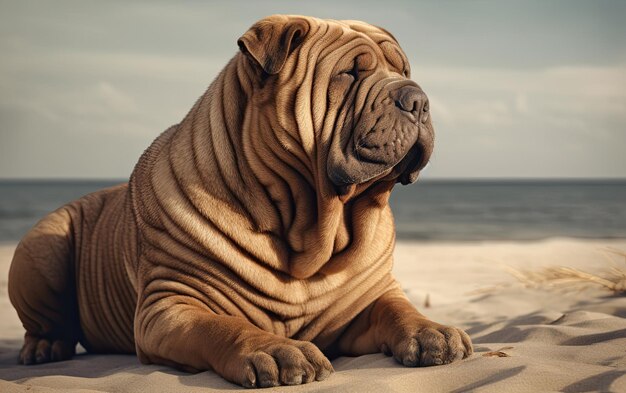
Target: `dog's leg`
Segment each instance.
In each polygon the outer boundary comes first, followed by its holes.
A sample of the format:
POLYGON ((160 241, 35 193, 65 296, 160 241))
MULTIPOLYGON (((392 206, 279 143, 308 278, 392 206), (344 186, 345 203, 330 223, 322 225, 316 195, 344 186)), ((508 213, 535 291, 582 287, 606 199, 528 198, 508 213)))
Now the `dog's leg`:
POLYGON ((282 337, 263 331, 242 318, 216 314, 189 296, 171 294, 174 284, 165 292, 155 292, 143 298, 139 305, 135 321, 135 336, 139 358, 144 363, 156 363, 177 367, 188 371, 212 369, 228 380, 247 387, 263 387, 300 384, 325 379, 333 370, 329 361, 314 344, 282 337))
POLYGON ((19 362, 24 365, 69 359, 74 355, 80 329, 78 318, 73 259, 71 228, 71 220, 66 210, 60 208, 43 219, 25 236, 16 249, 10 268, 8 286, 10 299, 18 314, 26 331, 24 344, 19 356, 19 362))
POLYGON ((391 355, 400 363, 406 366, 429 366, 449 363, 466 357, 472 354, 472 345, 469 336, 463 331, 457 328, 445 326, 432 321, 420 314, 408 300, 401 289, 397 288, 384 294, 358 316, 339 340, 339 348, 343 355, 359 355, 380 352, 391 355))

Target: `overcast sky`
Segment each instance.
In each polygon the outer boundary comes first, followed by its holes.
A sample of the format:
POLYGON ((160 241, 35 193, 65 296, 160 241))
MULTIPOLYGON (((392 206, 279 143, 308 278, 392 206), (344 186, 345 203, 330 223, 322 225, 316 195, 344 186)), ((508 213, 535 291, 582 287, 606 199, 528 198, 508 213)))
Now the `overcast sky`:
POLYGON ((426 178, 553 177, 626 177, 626 1, 534 1, 428 2, 406 1, 259 1, 241 2, 21 1, 0 1, 0 178, 127 178, 142 151, 169 125, 179 122, 225 64, 237 51, 236 40, 257 20, 272 13, 301 14, 337 19, 360 19, 386 28, 395 35, 411 61, 413 77, 429 95, 437 138, 434 157, 425 172, 426 178))

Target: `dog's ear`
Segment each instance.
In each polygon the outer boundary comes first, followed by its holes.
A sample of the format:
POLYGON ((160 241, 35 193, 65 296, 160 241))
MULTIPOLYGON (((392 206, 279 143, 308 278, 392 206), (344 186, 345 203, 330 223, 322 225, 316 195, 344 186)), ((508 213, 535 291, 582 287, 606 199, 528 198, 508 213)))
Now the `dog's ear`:
POLYGON ((253 25, 237 42, 241 51, 250 57, 268 74, 278 74, 283 67, 289 54, 301 43, 309 28, 309 24, 304 19, 295 17, 289 17, 281 15, 275 15, 263 19, 253 25))

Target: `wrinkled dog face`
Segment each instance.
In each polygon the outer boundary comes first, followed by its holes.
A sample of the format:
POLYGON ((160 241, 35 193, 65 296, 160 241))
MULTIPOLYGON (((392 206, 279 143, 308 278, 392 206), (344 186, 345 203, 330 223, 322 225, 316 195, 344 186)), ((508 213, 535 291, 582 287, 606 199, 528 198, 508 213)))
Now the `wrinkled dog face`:
POLYGON ((349 34, 352 45, 358 39, 357 50, 350 50, 341 56, 333 77, 330 91, 337 89, 344 97, 338 110, 344 117, 333 138, 334 148, 330 149, 329 156, 328 174, 332 182, 339 187, 366 182, 376 178, 392 178, 404 184, 414 182, 420 169, 427 163, 433 148, 433 131, 430 119, 428 98, 417 84, 409 79, 409 67, 407 59, 395 40, 389 33, 372 26, 348 22, 352 30, 349 34))
MULTIPOLYGON (((240 46, 260 67, 259 79, 271 79, 284 90, 298 81, 288 102, 296 118, 301 112, 312 114, 317 147, 323 152, 317 158, 325 162, 327 176, 340 195, 351 186, 384 179, 405 184, 414 182, 431 155, 434 135, 430 118, 428 99, 419 86, 409 79, 410 72, 407 58, 393 36, 383 29, 359 21, 336 21, 294 16, 277 15, 262 20, 253 26, 239 41, 240 46), (309 88, 305 95, 311 98, 310 111, 303 110, 296 97, 303 92, 304 87, 309 88), (315 120, 323 115, 323 121, 315 120)), ((302 125, 305 121, 295 120, 294 124, 302 125)), ((277 105, 277 112, 285 109, 277 105)))

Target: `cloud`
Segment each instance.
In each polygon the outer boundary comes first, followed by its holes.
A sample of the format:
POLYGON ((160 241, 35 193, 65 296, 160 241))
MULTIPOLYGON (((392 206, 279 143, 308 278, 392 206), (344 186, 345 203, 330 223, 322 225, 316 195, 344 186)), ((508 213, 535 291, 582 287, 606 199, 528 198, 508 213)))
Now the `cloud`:
POLYGON ((626 65, 593 67, 563 67, 540 69, 479 69, 468 67, 423 67, 416 78, 430 97, 436 133, 436 147, 432 165, 428 167, 427 175, 437 177, 505 177, 510 176, 533 177, 556 176, 626 176, 626 161, 621 146, 626 145, 626 89, 621 88, 626 84, 626 65))
POLYGON ((225 62, 200 56, 182 56, 97 52, 78 52, 47 49, 43 50, 27 45, 10 47, 9 56, 0 61, 0 107, 3 111, 24 114, 26 123, 33 127, 41 127, 51 133, 60 133, 120 135, 136 134, 153 137, 171 124, 181 120, 196 99, 206 88, 225 62))
MULTIPOLYGON (((15 49, 0 64, 3 73, 19 73, 53 78, 60 75, 68 77, 68 72, 72 71, 74 78, 89 75, 114 75, 126 77, 155 77, 177 81, 186 80, 192 75, 204 74, 215 75, 226 64, 227 59, 211 58, 200 54, 195 56, 163 54, 132 53, 101 51, 42 50, 35 47, 26 45, 15 49)), ((237 52, 233 45, 232 56, 237 52)))
POLYGON ((515 100, 514 109, 515 107, 516 112, 525 114, 529 113, 529 109, 528 96, 524 93, 517 93, 515 100))
POLYGON ((583 124, 607 117, 613 117, 626 120, 626 71, 626 64, 610 67, 564 67, 544 69, 526 69, 522 70, 498 69, 450 68, 443 67, 422 68, 418 80, 434 100, 432 106, 436 116, 441 116, 439 120, 448 124, 482 125, 499 126, 509 124, 517 118, 546 116, 554 121, 560 117, 563 124, 583 124), (441 111, 437 110, 437 105, 443 106, 441 111))
POLYGON ((95 94, 101 102, 103 107, 107 107, 113 110, 121 113, 125 112, 130 113, 135 113, 137 109, 136 103, 134 99, 119 89, 104 81, 100 81, 95 87, 95 94))

